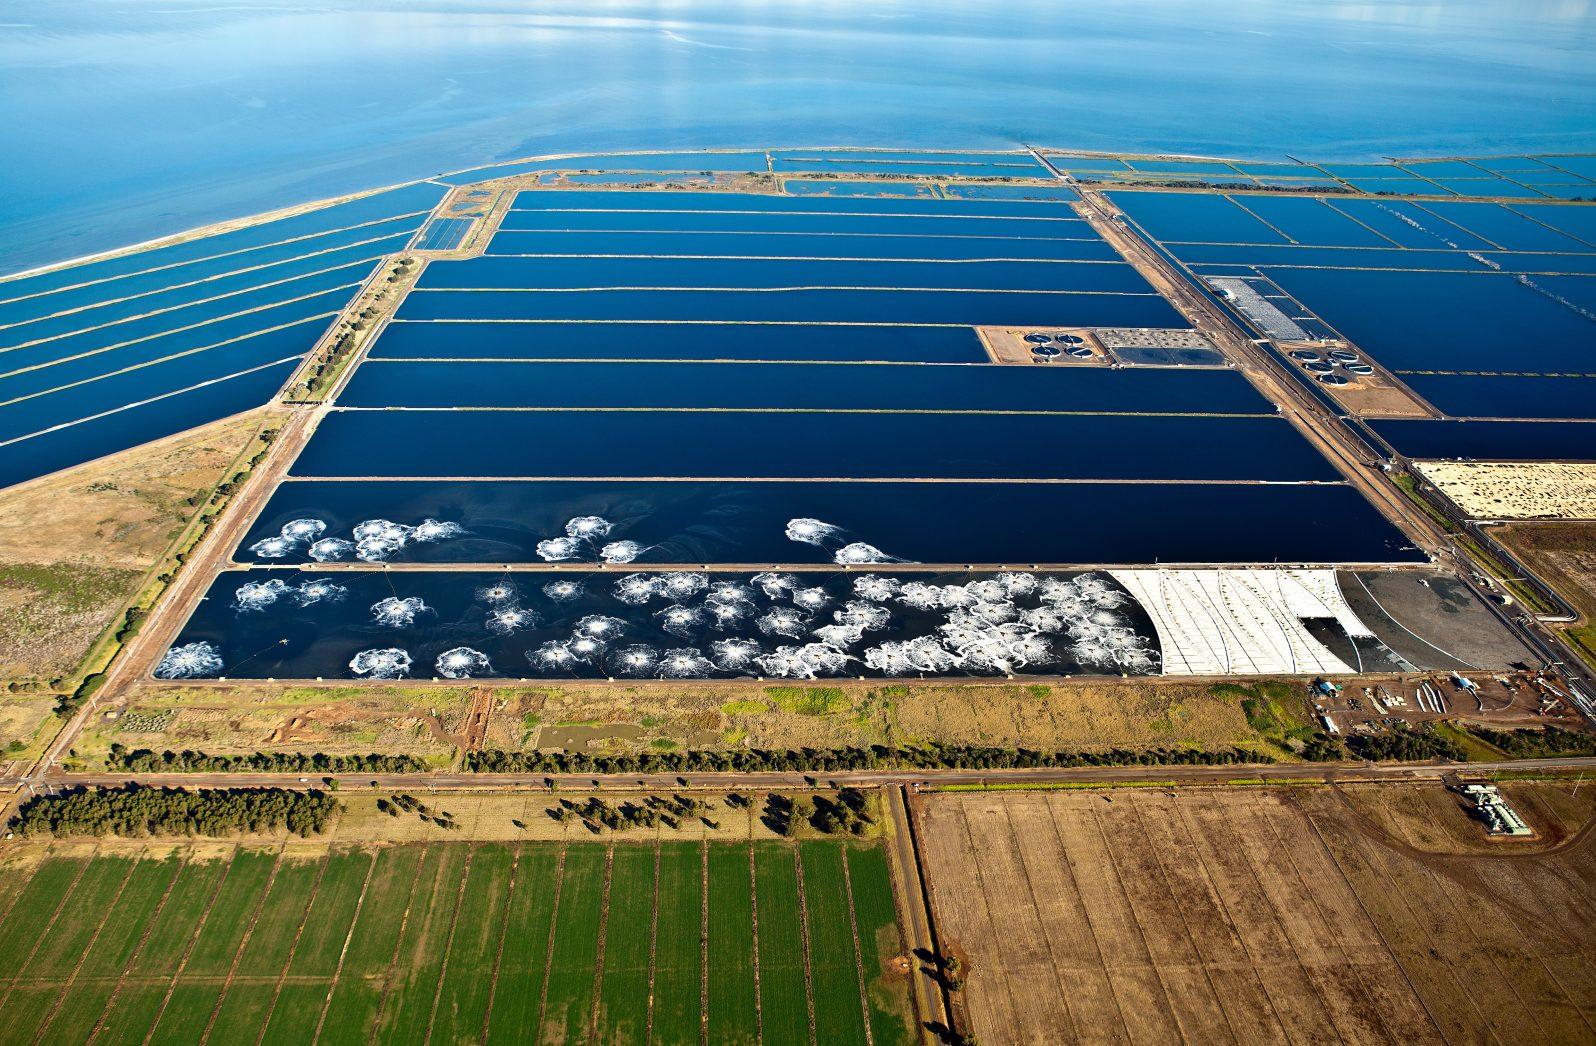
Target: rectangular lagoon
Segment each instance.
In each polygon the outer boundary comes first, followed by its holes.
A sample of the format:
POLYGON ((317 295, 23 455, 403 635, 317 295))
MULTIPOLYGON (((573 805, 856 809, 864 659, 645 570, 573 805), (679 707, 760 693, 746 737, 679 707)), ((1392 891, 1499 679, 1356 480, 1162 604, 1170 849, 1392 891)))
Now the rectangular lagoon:
POLYGON ((595 561, 604 542, 635 541, 637 564, 831 564, 842 547, 861 541, 903 561, 1011 566, 1038 563, 1104 564, 1413 562, 1424 557, 1355 490, 1345 485, 1193 485, 1107 484, 556 481, 289 481, 280 485, 235 551, 235 560, 260 563, 350 562, 356 558, 356 528, 369 521, 388 521, 412 535, 393 547, 375 543, 365 551, 380 561, 424 563, 542 563, 538 544, 565 535, 570 520, 597 516, 611 526, 602 544, 586 543, 572 553, 577 560, 595 561), (417 540, 413 529, 428 519, 458 526, 446 539, 417 540), (799 541, 787 536, 794 519, 816 519, 828 527, 799 541), (316 539, 281 543, 284 526, 307 519, 316 539))
POLYGON ((974 331, 966 327, 812 325, 808 324, 580 322, 512 323, 456 321, 398 322, 388 324, 371 352, 372 358, 416 359, 430 358, 677 360, 739 360, 890 361, 935 363, 986 362, 989 358, 974 331))
MULTIPOLYGON (((725 232, 499 231, 486 252, 491 256, 544 255, 629 255, 733 257, 942 260, 1016 259, 1072 261, 1123 261, 1113 248, 1086 227, 1076 230, 1081 238, 1060 238, 918 235, 842 235, 830 234, 725 232)), ((434 263, 427 272, 429 279, 439 276, 440 263, 434 263)))
POLYGON ((342 411, 328 415, 292 469, 295 476, 362 477, 1012 478, 1041 479, 1339 480, 1328 464, 1283 418, 1261 417, 898 414, 644 411, 640 412, 342 411))
POLYGON ((1164 299, 1155 294, 1044 292, 820 289, 766 290, 643 290, 605 289, 576 291, 500 291, 412 293, 399 308, 398 318, 410 320, 572 320, 685 322, 914 323, 971 326, 1084 326, 1184 328, 1189 326, 1164 299))
POLYGON ((403 362, 371 360, 360 367, 339 399, 340 407, 725 408, 874 409, 1001 411, 1180 413, 1273 415, 1276 409, 1237 372, 1226 370, 1115 369, 1058 364, 1030 366, 887 364, 577 362, 551 363, 403 362))
POLYGON ((461 290, 629 288, 750 289, 839 288, 1025 291, 1073 290, 1116 293, 1151 293, 1151 286, 1129 263, 1113 262, 941 260, 854 260, 771 258, 545 257, 497 257, 428 265, 415 292, 461 290))

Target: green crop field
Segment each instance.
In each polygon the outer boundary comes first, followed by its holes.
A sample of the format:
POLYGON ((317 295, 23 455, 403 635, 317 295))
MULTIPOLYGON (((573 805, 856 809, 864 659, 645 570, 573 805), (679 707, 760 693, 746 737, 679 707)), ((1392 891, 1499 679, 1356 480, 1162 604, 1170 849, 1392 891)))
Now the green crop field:
POLYGON ((767 1043, 788 1046, 872 1042, 881 1046, 916 1041, 905 979, 886 966, 901 950, 886 855, 879 845, 822 841, 802 843, 578 842, 574 843, 435 843, 309 851, 218 847, 100 850, 92 856, 53 856, 0 869, 0 946, 11 961, 0 985, 0 1044, 331 1043, 767 1043))

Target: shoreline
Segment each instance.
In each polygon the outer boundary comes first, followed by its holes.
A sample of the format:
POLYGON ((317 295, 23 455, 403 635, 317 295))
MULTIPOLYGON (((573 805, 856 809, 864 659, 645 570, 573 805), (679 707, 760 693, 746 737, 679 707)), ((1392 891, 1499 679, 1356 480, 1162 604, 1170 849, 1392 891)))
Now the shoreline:
MULTIPOLYGON (((483 172, 482 182, 493 180, 493 170, 520 165, 579 158, 644 157, 692 152, 712 155, 780 151, 790 153, 808 151, 857 154, 863 159, 874 153, 913 153, 926 156, 963 154, 1034 159, 1035 154, 1114 160, 1254 164, 1287 162, 1171 152, 1142 153, 1063 148, 1054 146, 1024 146, 1009 150, 808 145, 736 148, 731 147, 622 150, 603 152, 562 152, 516 157, 442 172, 229 219, 41 265, 0 276, 0 296, 8 283, 86 264, 170 246, 272 222, 418 184, 483 172)), ((1368 163, 1406 163, 1466 159, 1487 159, 1491 157, 1438 156, 1391 158, 1368 163)), ((1583 156, 1587 153, 1539 153, 1544 156, 1583 156)), ((1040 166, 1039 180, 1056 176, 1040 166)), ((1311 162, 1302 161, 1304 167, 1316 166, 1311 162)), ((868 174, 855 175, 868 181, 868 174)), ((981 181, 977 176, 965 180, 981 181)))

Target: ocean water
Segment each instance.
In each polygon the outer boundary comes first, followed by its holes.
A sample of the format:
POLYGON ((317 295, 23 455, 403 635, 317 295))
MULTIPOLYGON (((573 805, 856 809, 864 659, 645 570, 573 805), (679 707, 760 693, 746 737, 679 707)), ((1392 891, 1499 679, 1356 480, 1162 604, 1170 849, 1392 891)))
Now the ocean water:
POLYGON ((1179 0, 874 0, 858 3, 619 0, 601 6, 570 0, 524 5, 501 0, 256 0, 250 4, 10 0, 0 16, 0 244, 0 271, 11 271, 281 206, 529 154, 613 149, 857 145, 974 150, 1036 144, 1070 148, 1181 151, 1255 159, 1374 160, 1381 157, 1596 150, 1596 7, 1584 0, 1254 0, 1226 3, 1179 0))

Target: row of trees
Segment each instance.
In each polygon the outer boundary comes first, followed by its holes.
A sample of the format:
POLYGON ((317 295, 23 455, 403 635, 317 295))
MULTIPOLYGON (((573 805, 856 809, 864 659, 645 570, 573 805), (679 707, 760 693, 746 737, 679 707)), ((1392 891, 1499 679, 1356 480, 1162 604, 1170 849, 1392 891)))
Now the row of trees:
MULTIPOLYGON (((697 816, 709 827, 719 827, 706 816, 711 807, 704 801, 681 795, 667 797, 648 795, 640 803, 627 800, 615 805, 596 796, 581 802, 565 799, 545 811, 551 819, 564 825, 577 820, 596 833, 601 830, 622 831, 634 829, 656 828, 662 825, 674 830, 688 817, 697 816)), ((728 798, 728 805, 736 805, 728 798)))
POLYGON ((1399 726, 1386 733, 1371 735, 1355 735, 1348 738, 1346 745, 1356 757, 1376 762, 1391 761, 1413 762, 1443 758, 1455 761, 1467 761, 1467 754, 1455 741, 1436 732, 1432 728, 1399 726))
POLYGON ((1554 726, 1548 726, 1543 729, 1500 731, 1478 727, 1472 728, 1471 732, 1487 743, 1501 750, 1512 758, 1537 758, 1596 755, 1596 734, 1567 730, 1554 726))
POLYGON ((400 754, 340 754, 277 752, 219 755, 193 750, 155 752, 149 749, 131 749, 113 742, 106 760, 109 769, 133 772, 216 772, 349 773, 412 773, 427 770, 426 762, 412 755, 400 754))
POLYGON ((9 827, 20 835, 73 835, 141 837, 153 835, 222 836, 240 833, 277 833, 285 830, 304 837, 323 832, 339 808, 336 800, 325 792, 278 789, 202 789, 194 791, 131 785, 112 788, 74 788, 58 794, 32 797, 19 808, 9 827))
POLYGON ((465 769, 478 773, 639 774, 703 772, 833 772, 885 769, 970 769, 1057 768, 1103 766, 1221 765, 1273 763, 1267 754, 1236 748, 1215 750, 1175 749, 1116 749, 1099 752, 1053 751, 931 742, 917 747, 878 745, 826 749, 744 750, 700 750, 603 755, 558 751, 509 752, 496 749, 466 754, 465 769))

